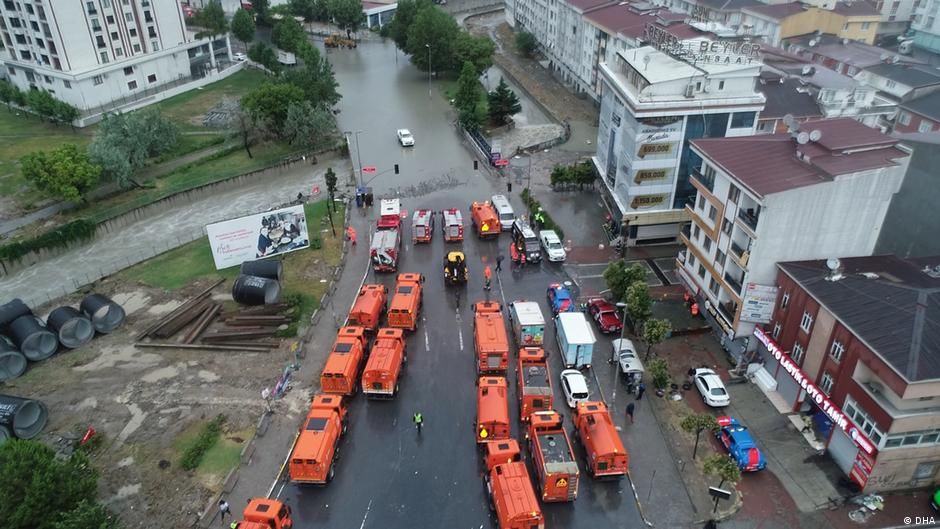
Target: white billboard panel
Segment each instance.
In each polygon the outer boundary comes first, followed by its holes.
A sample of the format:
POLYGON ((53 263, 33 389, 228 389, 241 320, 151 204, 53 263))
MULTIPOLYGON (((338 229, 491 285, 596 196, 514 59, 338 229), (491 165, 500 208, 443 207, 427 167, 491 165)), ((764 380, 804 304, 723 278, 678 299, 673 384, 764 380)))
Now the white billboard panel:
POLYGON ((207 225, 206 230, 217 270, 240 265, 242 262, 265 258, 309 247, 308 230, 303 205, 285 208, 251 215, 207 225))
POLYGON ((767 323, 771 321, 776 301, 778 287, 759 285, 755 283, 748 283, 743 299, 740 320, 745 322, 760 323, 767 323))

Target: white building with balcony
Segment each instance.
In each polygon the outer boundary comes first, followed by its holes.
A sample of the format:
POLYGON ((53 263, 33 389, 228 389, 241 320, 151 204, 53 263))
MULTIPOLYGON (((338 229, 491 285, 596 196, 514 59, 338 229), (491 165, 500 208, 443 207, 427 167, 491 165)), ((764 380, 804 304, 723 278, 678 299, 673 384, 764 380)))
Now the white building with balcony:
POLYGON ((49 0, 42 2, 3 0, 0 4, 0 32, 4 45, 0 52, 1 74, 21 90, 42 89, 82 110, 86 116, 110 110, 125 108, 146 98, 151 102, 160 99, 155 95, 184 90, 188 84, 215 73, 220 61, 231 56, 227 36, 221 35, 210 50, 209 39, 198 40, 186 27, 183 13, 179 2, 144 0, 95 0, 81 1, 49 0))
POLYGON ((920 48, 936 53, 940 53, 940 0, 920 0, 914 8, 914 14, 912 15, 911 28, 914 32, 914 45, 920 48))
POLYGON ((754 135, 758 114, 764 106, 765 98, 755 87, 761 64, 749 48, 703 39, 679 41, 661 29, 653 28, 650 37, 670 53, 648 46, 617 52, 614 63, 601 63, 600 70, 603 83, 596 154, 592 159, 604 184, 603 193, 613 211, 623 216, 623 235, 629 245, 673 242, 678 238, 680 225, 688 221, 687 203, 695 197, 696 191, 689 179, 690 168, 698 166, 698 156, 690 151, 690 141, 699 138, 754 135), (714 52, 701 52, 703 45, 714 52))
POLYGON ((692 151, 700 157, 701 163, 691 167, 693 185, 697 193, 693 204, 686 209, 693 222, 680 236, 686 248, 678 257, 677 274, 689 291, 696 295, 721 332, 729 339, 749 336, 756 325, 770 322, 778 262, 872 254, 893 195, 898 192, 907 169, 910 151, 888 136, 848 118, 803 122, 801 132, 738 138, 708 138, 692 141, 692 151))

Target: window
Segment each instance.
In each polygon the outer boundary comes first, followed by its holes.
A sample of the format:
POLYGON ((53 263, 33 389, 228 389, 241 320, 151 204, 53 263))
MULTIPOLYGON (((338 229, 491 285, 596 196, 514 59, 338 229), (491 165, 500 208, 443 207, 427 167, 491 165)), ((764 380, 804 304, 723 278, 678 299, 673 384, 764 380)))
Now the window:
POLYGON ((115 56, 118 57, 123 57, 124 53, 122 48, 116 48, 115 51, 115 56))
POLYGON ((732 114, 731 124, 731 128, 748 128, 753 127, 756 114, 755 112, 737 112, 732 114))
POLYGON ((801 321, 800 325, 800 329, 805 333, 809 333, 813 321, 813 317, 809 313, 804 311, 801 321))
POLYGON ((88 14, 96 14, 97 12, 96 8, 95 7, 95 3, 92 1, 88 1, 87 3, 86 1, 86 6, 88 14))
POLYGON ((726 81, 723 80, 719 81, 718 88, 719 91, 723 90, 725 86, 725 82, 726 81))
POLYGON ((792 350, 790 354, 792 360, 797 364, 801 364, 805 351, 803 347, 800 343, 796 342, 793 346, 792 350))
POLYGON ((863 22, 861 28, 863 30, 868 30, 870 27, 871 23, 869 22, 863 22))
POLYGON ((733 228, 733 224, 729 219, 725 218, 724 218, 722 222, 722 232, 730 236, 733 228))
POLYGON ((718 266, 723 267, 724 267, 726 260, 726 255, 723 251, 719 250, 716 250, 716 257, 715 261, 718 266))
POLYGON ((879 445, 883 437, 883 433, 878 429, 876 424, 872 417, 863 410, 851 397, 847 397, 843 410, 869 438, 875 445, 879 445))
POLYGON ((705 165, 703 172, 704 177, 709 181, 713 181, 716 175, 716 171, 714 167, 710 165, 705 165))
POLYGON ((703 265, 701 264, 700 263, 698 270, 698 274, 700 277, 700 278, 704 279, 706 271, 703 265))
POLYGON ((114 16, 112 15, 107 15, 106 18, 106 23, 109 24, 114 24, 115 22, 114 16))
POLYGON ((704 212, 706 199, 705 199, 704 195, 699 195, 698 204, 698 209, 703 210, 704 212))
POLYGON ((102 75, 98 75, 93 77, 93 84, 95 85, 99 85, 103 84, 103 77, 102 75))
POLYGON ((712 205, 709 210, 708 216, 709 220, 714 222, 716 220, 717 216, 717 209, 716 207, 712 205))
POLYGON ((694 267, 694 266, 696 259, 694 254, 690 253, 689 252, 689 257, 688 262, 690 266, 690 267, 694 267))
POLYGON ((123 71, 125 75, 132 75, 134 71, 133 69, 134 68, 130 66, 123 68, 123 71))
POLYGON ((97 35, 96 38, 97 48, 102 48, 106 47, 106 43, 104 39, 101 35, 97 35))
POLYGON ((887 88, 893 88, 896 86, 896 82, 892 80, 888 79, 885 84, 887 88))
POLYGON ((133 49, 135 53, 139 53, 141 51, 141 47, 140 44, 134 44, 133 47, 133 49))
POLYGON ((125 20, 128 22, 132 22, 134 21, 134 17, 132 13, 128 12, 129 13, 125 13, 125 20))
POLYGON ((914 472, 912 479, 918 481, 932 479, 936 474, 940 463, 936 462, 926 462, 918 464, 914 472))
POLYGON ((36 44, 41 48, 45 49, 46 48, 45 43, 42 39, 38 39, 37 37, 36 42, 36 44))
POLYGON ((844 353, 844 346, 841 342, 837 341, 833 341, 830 351, 830 356, 834 361, 839 362, 842 360, 844 353))
POLYGON ((712 244, 712 240, 706 235, 703 240, 703 245, 704 249, 706 252, 710 252, 712 244))
POLYGON ((103 0, 101 1, 103 9, 107 9, 111 8, 111 1, 109 0, 103 0))
POLYGON ((135 80, 133 80, 127 83, 127 85, 129 90, 133 90, 137 89, 137 81, 135 80))
POLYGON ((148 34, 150 38, 156 38, 157 36, 155 29, 151 26, 152 27, 148 27, 148 34))
POLYGON ((25 6, 27 13, 31 15, 34 14, 34 10, 33 6, 29 4, 25 4, 25 6))
POLYGON ((696 224, 693 230, 693 239, 697 241, 699 237, 701 231, 699 226, 697 225, 696 224))
POLYGON ((900 2, 900 0, 895 0, 897 1, 894 1, 891 7, 890 13, 892 14, 896 14, 899 8, 900 2))
POLYGON ((44 75, 44 79, 47 84, 51 84, 53 83, 53 79, 49 76, 48 75, 44 75))
POLYGON ((772 337, 776 340, 779 336, 781 331, 781 324, 777 323, 774 326, 772 333, 772 337))
POLYGON ((910 124, 911 118, 911 114, 905 111, 901 111, 899 114, 898 119, 899 123, 906 126, 910 124))
POLYGON ((709 289, 712 293, 712 294, 717 296, 718 294, 719 288, 719 284, 715 279, 713 276, 710 280, 709 285, 709 289))
POLYGON ((92 30, 95 31, 101 31, 101 26, 98 19, 96 18, 92 18, 94 19, 91 19, 92 30))
POLYGON ((155 74, 151 74, 147 76, 147 79, 148 83, 155 83, 157 80, 157 78, 155 74))
POLYGON ((114 31, 115 32, 111 32, 110 35, 112 40, 117 40, 119 39, 119 35, 118 32, 114 31))
POLYGON ((158 41, 151 41, 151 45, 152 51, 159 51, 160 48, 159 47, 158 41))
POLYGON ((783 293, 783 295, 781 299, 780 306, 781 309, 786 309, 788 305, 790 299, 790 295, 788 291, 783 293))
POLYGON ((34 83, 35 81, 35 76, 33 72, 27 71, 25 72, 28 82, 30 83, 34 83))
POLYGON ((922 119, 919 124, 918 131, 922 133, 928 133, 933 131, 933 124, 929 121, 922 119))
POLYGON ((107 52, 101 52, 100 54, 101 62, 103 63, 107 63, 109 62, 109 58, 107 52))
POLYGON ((834 380, 830 373, 824 372, 820 382, 820 388, 828 395, 830 396, 834 380))
POLYGON ((731 202, 737 204, 740 198, 741 193, 739 188, 733 185, 731 185, 729 190, 728 199, 731 202))
POLYGON ((65 88, 69 89, 71 88, 71 84, 70 81, 66 80, 63 80, 63 83, 65 88))
POLYGON ((130 30, 129 28, 129 35, 132 37, 137 37, 137 31, 135 28, 131 28, 130 30))
POLYGON ((917 431, 892 434, 887 436, 884 444, 884 448, 895 448, 903 446, 907 447, 919 445, 923 446, 932 445, 936 445, 940 439, 940 430, 925 430, 923 431, 917 431))
POLYGON ((16 70, 14 67, 10 66, 8 66, 8 72, 11 76, 15 76, 16 74, 16 70))

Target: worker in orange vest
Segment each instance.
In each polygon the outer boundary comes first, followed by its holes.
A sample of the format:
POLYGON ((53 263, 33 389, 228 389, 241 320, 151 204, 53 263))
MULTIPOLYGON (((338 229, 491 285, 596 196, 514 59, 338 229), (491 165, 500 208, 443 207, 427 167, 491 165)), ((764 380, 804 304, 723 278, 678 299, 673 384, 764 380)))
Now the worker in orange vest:
POLYGON ((691 315, 694 316, 698 316, 699 314, 699 307, 697 303, 693 303, 691 307, 691 315))
POLYGON ((355 229, 351 226, 350 226, 348 227, 347 228, 347 236, 350 241, 354 246, 356 243, 356 233, 355 229))
POLYGON ((486 290, 490 290, 491 286, 491 281, 492 273, 491 269, 489 265, 487 265, 484 270, 484 279, 485 283, 484 288, 486 290))

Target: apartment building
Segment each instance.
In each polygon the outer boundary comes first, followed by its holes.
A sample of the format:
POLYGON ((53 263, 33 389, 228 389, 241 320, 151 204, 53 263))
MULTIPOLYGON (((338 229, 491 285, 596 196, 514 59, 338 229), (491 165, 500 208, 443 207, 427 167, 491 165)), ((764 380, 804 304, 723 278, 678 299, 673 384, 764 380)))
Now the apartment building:
POLYGON ((778 263, 776 270, 777 293, 769 322, 752 330, 762 367, 755 377, 782 414, 811 417, 810 427, 838 467, 867 493, 924 487, 940 483, 940 336, 940 256, 906 260, 890 255, 778 263))
POLYGON ((195 80, 215 72, 219 59, 231 56, 227 37, 222 35, 210 49, 209 40, 197 40, 186 27, 180 3, 148 0, 97 0, 77 1, 55 0, 3 0, 0 4, 0 32, 5 46, 0 51, 0 65, 4 76, 21 90, 42 89, 82 110, 87 115, 115 109, 132 104, 143 96, 151 96, 170 89, 178 89, 195 80))
POLYGON ((886 98, 897 103, 922 96, 940 90, 940 69, 931 66, 887 61, 863 69, 854 78, 879 91, 886 98))
POLYGON ((833 255, 871 255, 893 195, 898 192, 907 169, 910 151, 891 138, 848 117, 807 122, 791 133, 728 138, 705 138, 692 141, 692 151, 700 162, 689 166, 696 195, 686 211, 693 222, 682 231, 681 239, 686 248, 678 255, 677 274, 688 290, 699 299, 711 324, 717 329, 733 355, 742 351, 756 324, 768 323, 775 293, 776 262, 822 258, 833 255))
POLYGON ((538 42, 543 46, 543 51, 548 51, 555 40, 557 30, 559 5, 564 2, 561 0, 515 0, 513 4, 513 17, 516 31, 526 31, 533 34, 538 42))
POLYGON ((940 53, 940 0, 915 0, 914 13, 912 16, 911 27, 914 33, 913 40, 915 46, 922 49, 935 53, 940 53))
POLYGON ((799 2, 779 3, 768 5, 759 5, 741 8, 742 20, 739 33, 743 35, 752 35, 773 46, 779 46, 783 39, 804 35, 818 33, 831 34, 840 39, 845 39, 872 44, 877 34, 880 20, 880 13, 875 5, 864 1, 855 2, 835 2, 830 5, 815 6, 808 3, 799 2))
POLYGON ((900 35, 906 32, 914 18, 917 8, 925 0, 878 0, 875 3, 876 9, 880 12, 881 18, 877 32, 879 36, 883 36, 900 35))
POLYGON ((655 26, 650 26, 646 41, 657 43, 660 48, 648 46, 616 52, 614 62, 601 64, 602 91, 596 154, 592 160, 604 184, 602 192, 612 211, 623 216, 623 234, 629 245, 673 242, 678 238, 680 225, 689 221, 685 206, 697 193, 689 178, 690 168, 698 165, 698 158, 689 149, 691 140, 706 137, 744 136, 754 134, 757 115, 764 105, 764 98, 754 87, 760 68, 755 48, 745 43, 730 43, 698 39, 681 41, 655 26), (702 53, 703 46, 715 52, 702 53))

